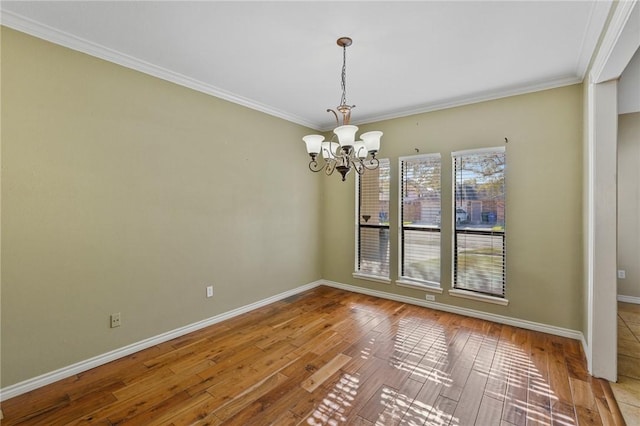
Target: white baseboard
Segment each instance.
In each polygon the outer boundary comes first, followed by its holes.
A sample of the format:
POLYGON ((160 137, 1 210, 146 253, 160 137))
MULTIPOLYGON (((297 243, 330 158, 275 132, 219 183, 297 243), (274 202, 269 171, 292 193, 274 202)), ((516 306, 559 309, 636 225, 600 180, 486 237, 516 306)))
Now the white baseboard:
POLYGON ((631 303, 636 304, 640 304, 640 297, 629 296, 623 295, 617 295, 617 300, 621 302, 631 303))
POLYGON ((0 402, 74 375, 153 346, 187 334, 256 309, 316 287, 323 284, 323 281, 316 281, 273 296, 191 324, 155 336, 97 356, 62 368, 18 383, 4 388, 0 389, 0 402))
POLYGON ((455 306, 436 302, 430 302, 423 300, 401 295, 373 290, 365 288, 331 281, 323 280, 321 283, 328 286, 354 292, 397 301, 462 315, 527 329, 565 337, 581 341, 586 354, 586 343, 582 332, 578 331, 535 322, 479 311, 455 306))

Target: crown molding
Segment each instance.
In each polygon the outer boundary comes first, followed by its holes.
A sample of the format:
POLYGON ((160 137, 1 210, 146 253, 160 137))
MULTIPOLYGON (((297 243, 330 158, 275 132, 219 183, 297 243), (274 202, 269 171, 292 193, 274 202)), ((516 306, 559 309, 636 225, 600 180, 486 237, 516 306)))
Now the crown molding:
POLYGON ((316 122, 311 122, 299 116, 282 111, 211 85, 120 52, 24 17, 11 11, 1 10, 0 24, 7 27, 64 47, 135 70, 196 91, 203 93, 279 118, 313 129, 317 129, 322 126, 316 122))
POLYGON ((600 46, 595 55, 589 74, 591 83, 602 83, 619 77, 640 45, 640 7, 637 0, 619 1, 608 25, 600 46))
MULTIPOLYGON (((466 97, 462 97, 454 99, 445 100, 441 102, 423 105, 414 108, 401 110, 386 114, 372 115, 363 117, 359 120, 351 121, 353 125, 369 124, 381 121, 395 119, 413 115, 431 112, 484 102, 514 96, 532 93, 581 83, 583 79, 575 75, 572 75, 551 80, 533 83, 521 87, 513 88, 503 88, 466 97)), ((331 129, 324 127, 320 130, 326 131, 331 129)))
POLYGON ((592 3, 592 7, 587 26, 583 35, 580 52, 577 61, 576 75, 579 75, 583 81, 593 57, 595 56, 597 46, 601 36, 606 26, 608 17, 613 3, 608 1, 597 1, 592 3))

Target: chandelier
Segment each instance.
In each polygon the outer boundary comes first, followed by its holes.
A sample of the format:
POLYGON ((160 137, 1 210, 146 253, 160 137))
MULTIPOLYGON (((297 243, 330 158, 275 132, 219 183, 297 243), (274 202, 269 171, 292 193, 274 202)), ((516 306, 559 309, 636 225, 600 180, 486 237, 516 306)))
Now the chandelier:
POLYGON ((345 181, 347 174, 353 169, 361 176, 366 169, 372 170, 378 168, 379 164, 376 154, 380 146, 381 131, 372 131, 364 133, 360 136, 362 140, 356 140, 356 134, 358 127, 350 124, 351 111, 356 105, 348 105, 346 99, 346 48, 352 44, 352 39, 348 37, 342 37, 337 40, 337 45, 343 48, 343 63, 341 75, 341 81, 342 95, 340 105, 335 109, 326 109, 335 116, 336 124, 331 140, 325 141, 323 135, 307 135, 302 138, 306 145, 307 151, 311 158, 309 169, 313 172, 319 172, 323 170, 329 176, 337 169, 342 177, 342 181, 345 181), (318 163, 318 156, 322 152, 323 164, 318 163), (342 115, 342 126, 339 118, 338 113, 342 115))

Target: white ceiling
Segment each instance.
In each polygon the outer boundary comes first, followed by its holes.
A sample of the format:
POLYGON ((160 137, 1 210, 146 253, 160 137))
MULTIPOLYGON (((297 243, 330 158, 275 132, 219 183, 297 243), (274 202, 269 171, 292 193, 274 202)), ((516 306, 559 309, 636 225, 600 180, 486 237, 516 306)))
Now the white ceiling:
POLYGON ((329 129, 334 123, 333 116, 324 110, 338 106, 341 94, 340 79, 343 51, 335 44, 338 37, 347 35, 355 41, 347 50, 347 101, 357 106, 353 112, 353 124, 395 117, 488 99, 571 84, 582 80, 609 13, 611 1, 496 1, 330 2, 326 1, 270 2, 75 1, 59 2, 2 1, 2 24, 57 43, 316 129, 329 129))

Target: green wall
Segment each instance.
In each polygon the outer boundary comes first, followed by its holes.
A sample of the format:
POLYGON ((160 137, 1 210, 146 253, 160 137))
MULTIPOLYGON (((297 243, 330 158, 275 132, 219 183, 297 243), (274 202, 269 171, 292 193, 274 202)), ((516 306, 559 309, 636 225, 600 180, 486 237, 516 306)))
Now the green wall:
POLYGON ((319 230, 322 178, 307 171, 307 156, 300 139, 310 129, 10 30, 2 27, 2 225, 1 387, 7 386, 321 279, 322 252, 319 230), (122 327, 109 329, 109 314, 122 313, 122 327), (205 285, 214 285, 214 298, 205 299, 205 285))
POLYGON ((583 331, 582 252, 582 84, 374 123, 361 127, 360 132, 376 129, 384 132, 379 158, 390 158, 392 166, 390 236, 391 285, 353 278, 355 217, 354 179, 351 175, 345 184, 338 178, 329 179, 323 189, 324 241, 323 277, 328 280, 411 297, 424 300, 425 291, 397 286, 393 280, 398 277, 398 157, 416 154, 437 153, 442 155, 442 285, 444 293, 435 297, 438 302, 579 331, 583 331), (453 297, 446 292, 451 288, 452 233, 451 152, 455 151, 505 145, 505 136, 509 141, 506 145, 507 167, 506 175, 507 209, 507 307, 453 297))

